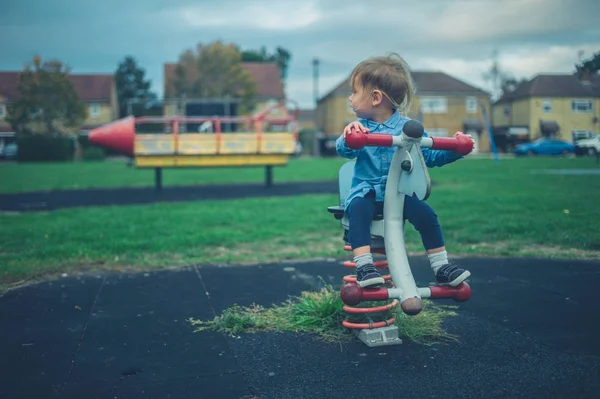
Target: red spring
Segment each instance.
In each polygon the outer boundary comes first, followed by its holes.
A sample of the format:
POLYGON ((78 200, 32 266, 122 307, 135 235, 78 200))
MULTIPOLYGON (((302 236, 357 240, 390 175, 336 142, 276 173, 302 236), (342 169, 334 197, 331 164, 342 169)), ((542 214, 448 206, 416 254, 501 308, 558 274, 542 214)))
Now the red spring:
MULTIPOLYGON (((343 278, 344 283, 341 289, 341 295, 343 302, 347 305, 342 308, 346 313, 353 314, 372 314, 390 311, 398 305, 399 301, 395 299, 386 305, 371 307, 351 307, 357 305, 362 301, 376 301, 389 299, 387 298, 387 288, 363 289, 356 284, 356 275, 350 275, 343 278)), ((352 329, 373 329, 388 326, 393 324, 395 320, 393 317, 379 322, 358 323, 347 320, 342 321, 343 326, 352 329)), ((386 260, 373 263, 377 268, 388 269, 388 262, 386 260)), ((392 275, 388 274, 383 276, 386 284, 389 288, 394 287, 391 276, 392 275)), ((347 261, 343 263, 345 267, 356 267, 355 262, 347 261)), ((373 249, 373 252, 385 255, 385 249, 373 249)), ((347 251, 352 251, 351 247, 347 245, 343 247, 347 251)))

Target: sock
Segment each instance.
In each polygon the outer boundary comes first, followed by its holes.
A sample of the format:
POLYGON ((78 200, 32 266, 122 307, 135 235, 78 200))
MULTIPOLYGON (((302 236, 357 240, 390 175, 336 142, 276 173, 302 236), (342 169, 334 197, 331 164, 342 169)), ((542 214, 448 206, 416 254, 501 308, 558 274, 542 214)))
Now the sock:
POLYGON ((447 251, 445 250, 440 252, 429 254, 428 255, 429 260, 434 273, 437 273, 440 267, 448 263, 447 255, 447 251))
POLYGON ((356 263, 356 267, 357 269, 370 263, 373 263, 373 258, 371 253, 364 253, 366 254, 359 255, 354 257, 354 262, 356 263))

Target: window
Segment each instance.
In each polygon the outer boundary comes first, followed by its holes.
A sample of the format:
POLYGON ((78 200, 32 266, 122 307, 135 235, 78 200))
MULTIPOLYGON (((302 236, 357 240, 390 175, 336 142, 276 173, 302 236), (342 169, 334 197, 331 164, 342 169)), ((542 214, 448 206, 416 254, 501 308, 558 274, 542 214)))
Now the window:
POLYGON ((422 97, 420 100, 420 105, 421 109, 424 114, 441 114, 447 112, 447 99, 444 97, 422 97))
POLYGON ((594 137, 593 136, 593 132, 589 131, 581 130, 575 130, 571 132, 572 136, 572 141, 574 142, 578 140, 586 139, 594 137))
POLYGON ((96 117, 100 115, 100 104, 96 103, 91 103, 89 107, 89 112, 91 117, 96 117))
POLYGON ((510 105, 505 105, 503 109, 504 115, 505 116, 507 117, 510 116, 510 105))
POLYGON ((431 137, 448 137, 447 129, 439 128, 435 128, 431 129, 427 129, 426 131, 430 138, 431 137))
POLYGON ((542 108, 544 113, 551 113, 552 111, 552 101, 548 99, 544 99, 542 102, 542 108))
POLYGON ((477 113, 477 99, 474 97, 467 97, 466 102, 466 107, 467 113, 468 113, 472 114, 477 113))
POLYGON ((593 109, 593 106, 592 101, 588 100, 572 100, 571 105, 573 114, 574 113, 591 113, 593 109))
POLYGON ((6 116, 6 106, 4 104, 0 104, 0 119, 4 119, 6 116))

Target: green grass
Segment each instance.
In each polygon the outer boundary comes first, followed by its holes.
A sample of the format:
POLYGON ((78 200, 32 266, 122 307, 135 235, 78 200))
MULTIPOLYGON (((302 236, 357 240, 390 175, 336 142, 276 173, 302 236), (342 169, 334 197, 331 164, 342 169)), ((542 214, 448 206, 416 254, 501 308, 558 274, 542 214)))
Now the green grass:
MULTIPOLYGON (((67 163, 26 163, 22 164, 0 163, 0 193, 10 193, 55 190, 94 188, 107 187, 141 187, 154 185, 154 169, 137 169, 122 161, 107 162, 95 161, 93 162, 67 163)), ((207 168, 163 169, 163 185, 168 186, 261 182, 265 182, 265 167, 229 167, 227 168, 207 168)), ((274 182, 286 182, 316 180, 337 180, 337 168, 345 161, 340 158, 329 159, 307 158, 295 158, 290 160, 287 166, 273 167, 274 182)))
MULTIPOLYGON (((244 333, 271 332, 287 331, 313 334, 326 342, 342 342, 354 339, 354 335, 341 324, 346 319, 355 322, 366 322, 366 316, 350 316, 344 312, 339 292, 327 284, 318 292, 304 292, 298 297, 294 297, 280 304, 267 308, 255 304, 244 307, 235 305, 227 309, 220 315, 211 320, 202 320, 191 318, 187 321, 195 328, 195 332, 210 330, 217 331, 233 336, 244 333)), ((398 326, 400 335, 416 343, 429 345, 446 340, 456 340, 455 336, 446 332, 443 327, 443 319, 457 315, 450 307, 437 306, 425 299, 423 311, 415 316, 406 316, 397 306, 389 311, 372 315, 374 322, 394 317, 394 324, 398 326)), ((370 307, 383 305, 388 302, 368 302, 360 305, 370 307)))
MULTIPOLYGON (((134 269, 175 267, 196 263, 248 263, 350 256, 342 248, 342 231, 338 222, 326 211, 326 207, 337 204, 337 195, 307 195, 283 198, 266 198, 66 209, 40 213, 0 214, 0 284, 9 284, 48 274, 95 269, 134 269)), ((450 255, 532 256, 600 259, 600 229, 598 223, 598 199, 600 195, 600 175, 565 175, 535 174, 536 170, 585 168, 598 170, 599 166, 590 158, 575 159, 536 158, 532 159, 506 159, 496 163, 490 159, 466 159, 441 168, 429 169, 434 183, 429 201, 439 216, 450 255)), ((11 178, 3 174, 7 165, 0 167, 3 188, 19 186, 12 179, 30 180, 28 188, 34 190, 55 186, 68 187, 70 178, 80 170, 82 175, 91 176, 91 171, 100 171, 100 163, 47 165, 11 165, 11 178), (54 183, 33 184, 38 175, 54 178, 54 183), (13 168, 23 167, 23 171, 15 173, 13 168)), ((335 178, 342 159, 322 159, 318 160, 295 160, 287 167, 296 171, 290 178, 335 178)), ((420 238, 409 224, 406 229, 408 251, 423 254, 420 238)), ((222 169, 174 171, 172 172, 198 173, 207 179, 196 183, 217 182, 222 169)), ((103 177, 105 183, 113 184, 122 177, 103 177)), ((106 163, 107 168, 115 175, 118 166, 106 163)), ((260 181, 263 175, 261 170, 255 177, 260 181)))

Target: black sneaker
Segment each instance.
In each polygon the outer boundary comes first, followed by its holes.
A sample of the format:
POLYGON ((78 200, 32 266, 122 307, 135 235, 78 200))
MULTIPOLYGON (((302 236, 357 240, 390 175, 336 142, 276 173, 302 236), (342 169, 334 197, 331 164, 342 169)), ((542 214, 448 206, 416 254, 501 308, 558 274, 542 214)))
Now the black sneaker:
POLYGON ((465 270, 457 266, 454 262, 450 261, 448 264, 444 265, 440 268, 436 274, 436 280, 438 284, 443 285, 449 285, 453 287, 457 286, 469 277, 472 274, 467 270, 465 270))
POLYGON ((357 268, 357 284, 361 287, 365 288, 366 287, 376 286, 384 284, 384 279, 374 265, 370 263, 359 268, 357 268))

